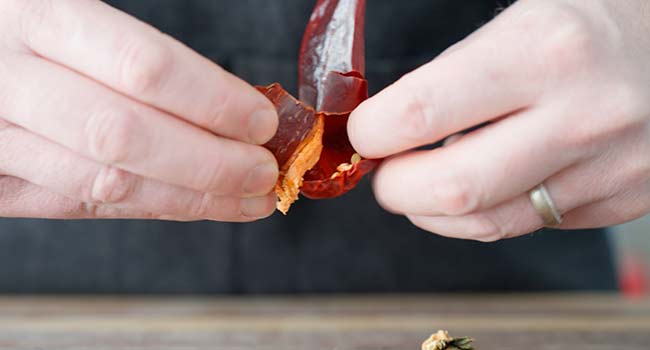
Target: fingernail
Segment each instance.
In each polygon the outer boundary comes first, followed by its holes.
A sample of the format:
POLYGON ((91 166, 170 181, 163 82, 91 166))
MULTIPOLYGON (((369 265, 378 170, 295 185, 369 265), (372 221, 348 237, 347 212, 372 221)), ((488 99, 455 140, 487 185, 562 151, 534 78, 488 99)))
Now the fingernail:
POLYGON ((248 128, 248 136, 251 143, 258 144, 265 144, 274 136, 277 130, 278 120, 277 111, 273 108, 264 108, 256 110, 250 117, 248 128))
POLYGON ((275 208, 270 198, 266 197, 259 197, 255 198, 246 198, 241 200, 240 206, 241 214, 249 218, 263 218, 268 216, 272 214, 275 208))
POLYGON ((259 196, 268 194, 273 189, 278 177, 278 168, 276 162, 268 162, 256 166, 249 174, 243 184, 243 188, 244 194, 251 196, 259 196))

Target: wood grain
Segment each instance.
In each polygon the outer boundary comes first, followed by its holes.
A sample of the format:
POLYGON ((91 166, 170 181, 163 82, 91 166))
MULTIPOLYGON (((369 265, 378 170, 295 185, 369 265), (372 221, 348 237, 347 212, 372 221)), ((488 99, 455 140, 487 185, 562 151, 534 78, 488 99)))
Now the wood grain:
POLYGON ((477 349, 586 350, 622 349, 635 350, 650 350, 650 300, 625 300, 613 295, 581 294, 549 295, 462 295, 287 297, 252 298, 146 297, 87 297, 77 296, 55 297, 0 297, 0 349, 198 349, 269 350, 273 349, 346 350, 358 349, 417 350, 422 340, 437 329, 448 329, 452 334, 472 336, 477 339, 477 349))

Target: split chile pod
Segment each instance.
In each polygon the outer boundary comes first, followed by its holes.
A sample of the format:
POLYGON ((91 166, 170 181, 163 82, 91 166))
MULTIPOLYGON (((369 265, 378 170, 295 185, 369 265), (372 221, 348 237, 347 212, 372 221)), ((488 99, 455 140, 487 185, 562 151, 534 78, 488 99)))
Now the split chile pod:
POLYGON ((290 206, 298 197, 299 192, 311 199, 333 198, 342 195, 355 187, 363 176, 375 168, 379 161, 361 158, 352 147, 347 134, 347 122, 351 112, 368 97, 368 84, 364 76, 365 64, 364 32, 365 18, 365 0, 319 0, 312 14, 303 37, 299 60, 299 99, 295 99, 278 84, 257 88, 275 104, 280 120, 278 131, 272 140, 265 145, 275 156, 280 167, 280 177, 275 189, 279 199, 278 209, 286 214, 290 206))

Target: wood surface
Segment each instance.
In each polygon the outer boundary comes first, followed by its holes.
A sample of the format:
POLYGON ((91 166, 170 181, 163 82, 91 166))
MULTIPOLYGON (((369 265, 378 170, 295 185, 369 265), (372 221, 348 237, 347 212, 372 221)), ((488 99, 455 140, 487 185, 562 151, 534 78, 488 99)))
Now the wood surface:
POLYGON ((439 329, 447 329, 454 335, 475 337, 477 350, 559 350, 563 349, 582 350, 650 350, 650 299, 626 300, 613 295, 583 294, 548 295, 508 295, 470 295, 370 296, 214 298, 202 297, 94 297, 73 296, 57 297, 10 296, 0 297, 0 349, 153 349, 314 350, 350 350, 354 349, 419 350, 421 342, 431 333, 439 329))

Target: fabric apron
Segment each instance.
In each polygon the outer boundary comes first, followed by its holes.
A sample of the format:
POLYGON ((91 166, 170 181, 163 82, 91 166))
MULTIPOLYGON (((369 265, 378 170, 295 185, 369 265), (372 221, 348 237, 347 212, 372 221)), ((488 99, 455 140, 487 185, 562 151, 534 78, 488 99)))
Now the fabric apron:
MULTIPOLYGON (((616 279, 606 236, 602 230, 564 231, 543 231, 520 238, 489 244, 447 239, 419 230, 402 217, 386 213, 375 203, 367 178, 357 189, 338 199, 320 201, 300 200, 286 217, 278 214, 269 219, 249 224, 237 224, 206 222, 186 223, 117 220, 97 221, 0 220, 0 292, 145 293, 290 293, 475 291, 615 289, 616 279)), ((296 64, 301 36, 316 0, 111 0, 110 4, 128 12, 170 34, 252 84, 280 82, 292 92, 296 91, 296 64)), ((367 14, 367 76, 373 93, 427 61, 492 18, 499 0, 369 0, 367 14)))

